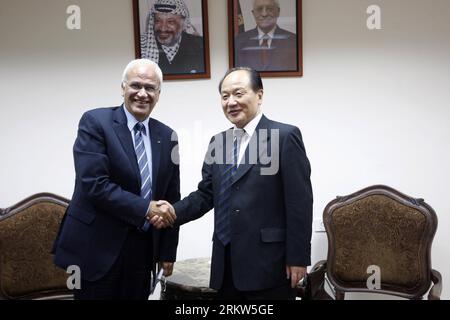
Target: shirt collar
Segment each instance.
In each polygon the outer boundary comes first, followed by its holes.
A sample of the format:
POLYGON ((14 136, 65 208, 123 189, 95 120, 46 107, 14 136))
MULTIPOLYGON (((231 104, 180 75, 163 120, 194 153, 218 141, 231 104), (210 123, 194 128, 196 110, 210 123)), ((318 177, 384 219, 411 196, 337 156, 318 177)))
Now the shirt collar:
MULTIPOLYGON (((263 114, 262 113, 260 110, 257 115, 242 129, 244 129, 246 134, 250 137, 252 137, 253 134, 256 129, 257 126, 261 119, 263 114)), ((238 127, 234 126, 233 130, 236 130, 237 128, 238 127)))
MULTIPOLYGON (((122 105, 124 106, 122 106, 126 116, 127 120, 127 127, 129 128, 130 132, 133 132, 135 125, 139 122, 128 110, 125 106, 125 104, 122 105)), ((142 123, 144 126, 146 130, 145 131, 145 135, 148 135, 149 131, 149 121, 150 117, 147 117, 142 123)))
MULTIPOLYGON (((258 33, 258 39, 261 40, 264 36, 266 33, 262 31, 259 27, 257 27, 258 33)), ((275 26, 272 30, 267 33, 267 35, 271 38, 269 39, 273 39, 275 30, 276 30, 277 26, 275 26)))

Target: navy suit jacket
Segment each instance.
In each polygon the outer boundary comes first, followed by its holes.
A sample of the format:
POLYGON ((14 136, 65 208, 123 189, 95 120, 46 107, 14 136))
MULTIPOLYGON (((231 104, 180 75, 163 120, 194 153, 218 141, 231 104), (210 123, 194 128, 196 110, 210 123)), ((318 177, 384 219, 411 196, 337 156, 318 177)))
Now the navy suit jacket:
POLYGON ((248 31, 237 35, 235 41, 235 55, 236 59, 235 64, 237 66, 243 66, 250 67, 258 71, 294 71, 298 70, 298 65, 297 42, 296 35, 286 30, 277 27, 274 33, 274 38, 272 39, 271 46, 267 51, 267 64, 263 61, 259 44, 258 33, 257 28, 248 31))
MULTIPOLYGON (((251 158, 250 146, 256 141, 261 141, 257 149, 257 161, 241 162, 233 178, 230 204, 231 210, 231 260, 234 283, 237 289, 244 291, 274 288, 286 284, 286 265, 301 266, 310 266, 310 244, 312 228, 312 207, 313 199, 310 178, 310 166, 302 140, 300 131, 297 127, 272 121, 263 116, 258 124, 245 153, 246 160, 251 158), (270 175, 262 175, 260 170, 270 168, 278 160, 278 170, 270 175)), ((225 153, 217 142, 224 141, 224 137, 233 130, 230 129, 213 137, 202 169, 202 178, 197 190, 182 200, 174 204, 178 223, 182 224, 200 217, 217 205, 222 176, 226 166, 218 161, 225 153)), ((221 288, 224 271, 224 260, 225 248, 214 232, 210 286, 215 289, 221 288)))
MULTIPOLYGON (((78 265, 81 269, 82 278, 89 281, 94 281, 103 277, 111 267, 118 256, 128 233, 142 227, 149 204, 149 199, 143 199, 140 195, 141 180, 131 135, 123 107, 118 107, 94 109, 85 113, 79 123, 78 134, 73 148, 76 177, 74 192, 54 244, 55 264, 65 269, 70 265, 78 265)), ((152 199, 166 199, 170 201, 180 200, 179 183, 179 165, 171 160, 172 150, 175 158, 178 157, 177 141, 173 130, 157 120, 150 118, 149 124, 152 152, 152 199)), ((151 228, 147 235, 153 238, 153 253, 145 252, 140 254, 153 254, 153 263, 160 261, 175 261, 178 241, 178 228, 161 231, 151 228)))

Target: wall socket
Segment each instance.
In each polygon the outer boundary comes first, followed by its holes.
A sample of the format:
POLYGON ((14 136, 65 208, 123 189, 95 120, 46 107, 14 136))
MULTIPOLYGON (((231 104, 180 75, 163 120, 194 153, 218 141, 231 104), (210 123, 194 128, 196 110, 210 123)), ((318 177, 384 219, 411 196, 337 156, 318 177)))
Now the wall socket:
POLYGON ((324 224, 322 219, 314 219, 313 221, 314 231, 317 232, 326 232, 324 224))

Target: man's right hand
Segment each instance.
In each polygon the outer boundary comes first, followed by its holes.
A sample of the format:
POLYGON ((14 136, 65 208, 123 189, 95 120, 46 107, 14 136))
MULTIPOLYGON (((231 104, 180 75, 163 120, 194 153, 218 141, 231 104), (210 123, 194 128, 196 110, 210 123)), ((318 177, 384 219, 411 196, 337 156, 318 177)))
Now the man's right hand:
POLYGON ((169 202, 162 200, 158 201, 151 201, 149 211, 146 218, 149 220, 152 225, 158 229, 165 228, 169 226, 172 226, 176 219, 175 211, 173 207, 169 202))

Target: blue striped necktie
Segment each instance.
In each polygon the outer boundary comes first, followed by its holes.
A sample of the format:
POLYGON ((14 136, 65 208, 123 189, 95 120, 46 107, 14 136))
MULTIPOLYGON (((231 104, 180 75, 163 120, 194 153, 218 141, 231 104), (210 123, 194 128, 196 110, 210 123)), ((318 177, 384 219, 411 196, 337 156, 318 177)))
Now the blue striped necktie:
POLYGON ((234 134, 232 155, 232 164, 229 160, 231 157, 227 157, 227 160, 225 164, 225 169, 222 175, 217 205, 215 224, 215 232, 218 238, 223 244, 225 247, 230 241, 230 231, 231 209, 230 205, 231 189, 233 178, 237 170, 238 159, 241 141, 245 130, 241 129, 234 129, 234 134))
MULTIPOLYGON (((141 196, 145 199, 151 199, 152 194, 151 187, 152 183, 150 175, 149 164, 147 157, 146 151, 142 135, 145 134, 145 127, 142 123, 138 122, 134 128, 135 151, 139 168, 141 179, 141 196)), ((150 225, 149 221, 145 221, 144 225, 141 229, 146 232, 149 229, 150 225)))

